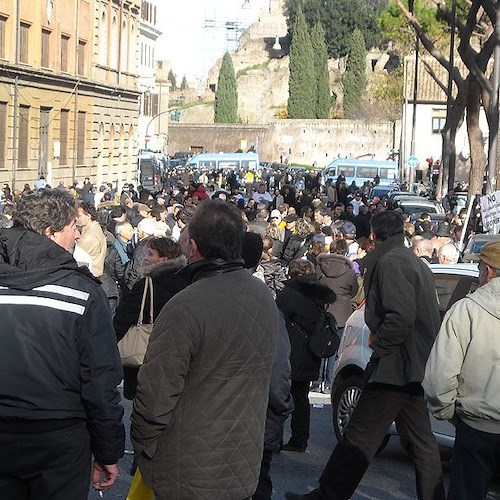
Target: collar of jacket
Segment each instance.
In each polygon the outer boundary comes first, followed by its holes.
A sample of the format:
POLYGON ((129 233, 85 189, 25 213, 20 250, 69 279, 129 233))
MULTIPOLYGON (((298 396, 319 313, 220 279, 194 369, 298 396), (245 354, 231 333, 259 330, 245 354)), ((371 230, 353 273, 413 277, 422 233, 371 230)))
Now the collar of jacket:
POLYGON ((366 255, 364 259, 364 266, 366 270, 364 276, 364 281, 365 295, 370 288, 372 275, 377 262, 381 257, 394 248, 404 248, 404 233, 399 233, 390 237, 376 246, 374 250, 366 255))
POLYGON ((203 259, 190 264, 189 264, 180 271, 184 272, 189 283, 192 283, 200 279, 216 275, 241 269, 244 269, 244 263, 243 259, 237 259, 229 261, 222 259, 203 259))
POLYGON ((86 275, 99 284, 99 279, 94 278, 86 267, 79 267, 71 254, 48 238, 26 229, 14 227, 0 230, 0 285, 6 283, 10 286, 21 289, 29 289, 42 284, 49 284, 52 280, 56 281, 68 274, 77 271, 86 275))

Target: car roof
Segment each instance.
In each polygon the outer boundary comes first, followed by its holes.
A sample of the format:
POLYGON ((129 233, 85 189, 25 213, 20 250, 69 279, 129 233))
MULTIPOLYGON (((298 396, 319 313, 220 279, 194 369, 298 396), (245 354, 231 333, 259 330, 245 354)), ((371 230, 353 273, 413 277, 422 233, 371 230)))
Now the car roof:
POLYGON ((459 263, 455 264, 430 264, 431 271, 435 274, 444 274, 463 275, 475 277, 479 275, 478 267, 476 263, 459 263))

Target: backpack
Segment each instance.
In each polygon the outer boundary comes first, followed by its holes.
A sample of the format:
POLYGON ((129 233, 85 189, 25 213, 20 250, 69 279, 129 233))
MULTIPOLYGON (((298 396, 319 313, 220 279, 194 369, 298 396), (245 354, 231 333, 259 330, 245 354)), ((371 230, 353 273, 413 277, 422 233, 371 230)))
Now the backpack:
POLYGON ((318 306, 320 314, 313 327, 311 334, 307 334, 305 330, 294 321, 290 319, 286 319, 287 323, 287 328, 290 326, 295 328, 307 339, 308 349, 313 355, 319 358, 327 358, 332 356, 337 352, 340 342, 337 332, 338 328, 335 318, 331 313, 318 306))
POLYGON ((320 314, 314 325, 313 330, 308 339, 308 346, 310 351, 316 356, 320 358, 327 358, 332 356, 336 353, 340 343, 340 340, 337 333, 338 327, 334 316, 329 312, 319 307, 320 314))

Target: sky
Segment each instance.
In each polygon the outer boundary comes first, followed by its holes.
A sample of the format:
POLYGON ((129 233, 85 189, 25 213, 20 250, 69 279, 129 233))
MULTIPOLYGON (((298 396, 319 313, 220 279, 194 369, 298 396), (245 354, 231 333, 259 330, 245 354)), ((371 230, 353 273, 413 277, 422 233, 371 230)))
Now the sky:
POLYGON ((203 86, 208 72, 218 58, 222 57, 225 51, 231 48, 231 42, 227 43, 225 22, 235 22, 242 26, 247 26, 257 19, 261 7, 267 6, 270 0, 157 0, 157 28, 163 33, 158 40, 155 52, 157 60, 169 60, 179 83, 185 75, 191 85, 203 86), (242 9, 244 3, 251 8, 242 9))

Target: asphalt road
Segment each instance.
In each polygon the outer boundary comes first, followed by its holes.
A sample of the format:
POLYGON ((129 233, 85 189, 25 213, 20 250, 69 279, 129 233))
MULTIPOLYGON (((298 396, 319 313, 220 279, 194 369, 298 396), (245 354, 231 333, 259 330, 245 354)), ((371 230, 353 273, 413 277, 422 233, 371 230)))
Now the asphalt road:
MULTIPOLYGON (((311 394, 312 409, 311 424, 311 436, 308 450, 304 453, 282 452, 274 456, 271 471, 274 487, 273 500, 282 500, 286 491, 305 493, 317 486, 317 480, 336 443, 332 427, 332 417, 329 396, 315 394, 311 394)), ((410 500, 416 498, 414 470, 411 461, 399 444, 398 438, 392 437, 386 449, 373 461, 351 500, 410 500)), ((103 493, 103 499, 125 499, 132 480, 129 473, 132 462, 131 455, 126 455, 120 462, 121 473, 118 482, 113 489, 103 493)), ((442 453, 445 481, 448 481, 449 462, 451 457, 451 451, 443 448, 442 453)), ((493 499, 500 499, 500 480, 497 479, 488 498, 493 499)), ((125 413, 125 424, 128 430, 130 422, 131 403, 124 399, 125 413)), ((100 500, 99 494, 90 489, 88 500, 100 500)), ((289 427, 286 426, 284 439, 285 443, 289 436, 289 427)), ((130 443, 127 439, 127 448, 131 449, 130 443)))

